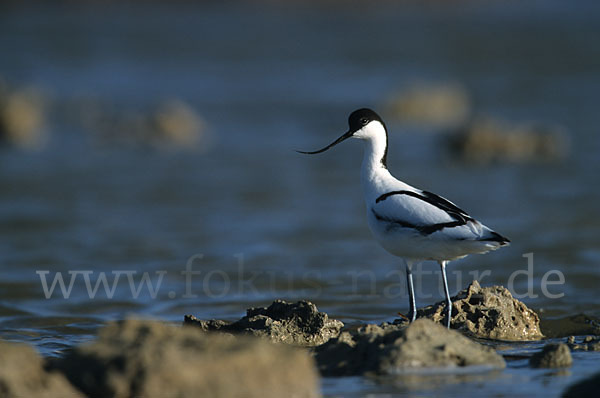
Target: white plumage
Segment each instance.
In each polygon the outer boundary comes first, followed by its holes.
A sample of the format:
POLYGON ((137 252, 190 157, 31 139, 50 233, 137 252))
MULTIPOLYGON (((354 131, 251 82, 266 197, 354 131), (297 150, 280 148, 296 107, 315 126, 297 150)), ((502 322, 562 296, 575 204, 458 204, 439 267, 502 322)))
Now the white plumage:
POLYGON ((364 108, 352 113, 349 118, 349 131, 328 146, 318 151, 301 153, 314 154, 323 152, 348 138, 356 138, 364 141, 365 147, 361 173, 361 179, 364 192, 368 224, 375 238, 391 254, 404 258, 406 265, 410 304, 409 318, 413 321, 416 317, 416 311, 412 278, 412 266, 425 260, 436 260, 441 266, 447 302, 447 326, 450 327, 451 313, 451 302, 447 286, 445 267, 448 261, 464 257, 470 254, 487 252, 509 244, 509 240, 477 221, 451 202, 435 194, 415 188, 393 177, 387 169, 387 131, 384 123, 374 111, 364 108))
MULTIPOLYGON (((447 211, 420 198, 435 200, 441 205, 445 204, 445 200, 439 196, 427 193, 396 180, 384 167, 376 170, 377 178, 363 178, 368 223, 373 234, 383 247, 392 254, 409 259, 420 260, 448 261, 460 258, 473 253, 483 253, 500 247, 500 242, 483 239, 494 239, 493 231, 472 218, 463 212, 457 212, 456 219, 447 211), (399 192, 377 202, 377 199, 390 192, 399 192)), ((457 207, 450 202, 446 202, 451 206, 457 207)))

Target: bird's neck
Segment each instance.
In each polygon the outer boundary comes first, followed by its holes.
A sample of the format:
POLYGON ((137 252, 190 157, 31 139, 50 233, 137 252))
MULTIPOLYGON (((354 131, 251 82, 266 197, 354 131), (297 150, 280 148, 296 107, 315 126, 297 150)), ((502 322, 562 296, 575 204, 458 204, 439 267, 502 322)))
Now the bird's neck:
POLYGON ((375 139, 365 140, 365 144, 364 154, 361 172, 361 179, 364 187, 366 187, 389 176, 386 163, 387 147, 387 136, 385 140, 373 140, 375 139))

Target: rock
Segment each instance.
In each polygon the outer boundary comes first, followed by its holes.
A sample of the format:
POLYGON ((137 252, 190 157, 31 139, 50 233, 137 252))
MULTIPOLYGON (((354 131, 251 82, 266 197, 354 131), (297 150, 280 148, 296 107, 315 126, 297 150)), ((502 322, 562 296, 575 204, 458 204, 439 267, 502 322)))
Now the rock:
POLYGON ((216 320, 202 321, 191 315, 184 316, 184 323, 198 326, 205 331, 218 331, 232 333, 242 333, 269 338, 273 341, 299 346, 316 346, 324 343, 331 338, 338 336, 344 324, 337 320, 329 319, 327 314, 318 311, 317 307, 312 303, 307 301, 300 301, 292 304, 281 300, 276 300, 268 307, 251 308, 247 310, 247 315, 236 322, 231 323, 216 320))
POLYGON ((156 139, 159 141, 154 145, 168 145, 182 148, 203 146, 207 145, 206 126, 205 122, 191 106, 180 100, 175 99, 166 101, 159 105, 152 118, 152 124, 156 133, 156 139))
POLYGON ((33 150, 41 149, 46 144, 46 137, 44 133, 45 117, 43 96, 39 91, 34 88, 24 88, 12 91, 0 86, 0 141, 8 145, 22 149, 33 150))
POLYGON ((560 338, 573 335, 577 336, 586 335, 600 335, 600 320, 596 318, 583 314, 578 314, 572 316, 555 319, 545 319, 541 320, 541 329, 546 337, 551 338, 560 338))
POLYGON ((470 99, 464 87, 458 83, 449 82, 440 84, 430 83, 415 83, 399 93, 391 96, 386 105, 386 113, 406 123, 436 127, 450 128, 455 127, 465 122, 470 115, 471 111, 470 99))
POLYGON ((248 336, 233 337, 210 333, 201 333, 190 328, 173 326, 151 321, 127 320, 110 324, 100 330, 96 341, 76 348, 57 365, 75 385, 91 397, 192 397, 279 397, 283 396, 306 397, 319 397, 318 375, 313 360, 308 353, 297 348, 275 344, 248 336))
POLYGON ((205 121, 192 106, 179 99, 173 99, 164 101, 147 109, 120 109, 93 98, 80 99, 72 103, 65 104, 63 112, 72 122, 81 124, 83 129, 90 133, 94 143, 101 147, 125 147, 172 151, 173 150, 202 152, 207 150, 211 144, 211 137, 205 121))
POLYGON ((345 331, 335 338, 315 349, 316 357, 319 369, 324 376, 346 376, 366 374, 395 374, 413 371, 417 369, 446 368, 463 368, 469 366, 480 366, 492 368, 503 368, 506 362, 491 348, 475 342, 455 331, 447 329, 427 319, 419 319, 405 327, 387 324, 363 326, 353 331, 345 331))
POLYGON ((570 367, 572 364, 572 357, 568 346, 562 342, 558 344, 547 344, 543 349, 543 350, 533 355, 530 359, 530 366, 537 368, 553 368, 570 367))
POLYGON ((600 351, 600 338, 591 336, 586 336, 581 344, 577 344, 574 336, 570 336, 574 338, 569 338, 567 342, 568 345, 571 350, 582 351, 600 351))
MULTIPOLYGON (((461 291, 452 298, 453 303, 451 327, 471 334, 475 337, 509 341, 538 340, 544 337, 540 328, 538 315, 523 303, 513 298, 509 290, 501 286, 495 286, 482 288, 477 281, 473 281, 469 287, 461 291)), ((444 301, 435 304, 418 310, 417 317, 426 317, 440 323, 444 321, 446 314, 444 301)))
POLYGON ((563 392, 562 397, 567 398, 596 397, 600 388, 600 373, 597 374, 578 382, 571 385, 563 392))
POLYGON ((481 118, 473 121, 459 129, 449 138, 448 146, 453 155, 463 160, 480 163, 488 163, 500 161, 515 162, 540 161, 556 161, 565 158, 569 152, 569 144, 567 135, 563 127, 534 124, 527 124, 515 125, 487 118, 481 118))
POLYGON ((0 396, 6 398, 37 397, 59 397, 64 398, 85 397, 82 393, 77 391, 67 380, 64 376, 56 372, 49 372, 44 369, 44 364, 42 359, 33 348, 23 344, 18 344, 6 342, 0 340, 0 396))

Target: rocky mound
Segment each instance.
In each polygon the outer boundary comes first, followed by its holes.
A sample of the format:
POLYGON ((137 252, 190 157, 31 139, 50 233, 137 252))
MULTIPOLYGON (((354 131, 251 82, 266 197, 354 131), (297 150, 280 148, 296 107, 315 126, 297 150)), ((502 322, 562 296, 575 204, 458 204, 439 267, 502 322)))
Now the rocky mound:
POLYGON ((427 319, 418 319, 407 327, 396 325, 384 324, 380 326, 374 325, 366 325, 354 331, 346 331, 315 350, 317 362, 321 373, 326 376, 345 376, 367 374, 396 374, 416 369, 431 368, 454 368, 479 365, 492 368, 503 368, 505 364, 503 358, 492 349, 473 341, 454 330, 449 330, 427 319))
POLYGON ((177 327, 152 321, 127 320, 111 324, 100 330, 97 341, 77 347, 57 365, 78 388, 90 397, 194 397, 198 396, 215 397, 279 397, 286 396, 303 397, 320 397, 317 371, 313 360, 307 352, 293 347, 273 344, 267 341, 247 336, 231 336, 203 333, 191 328, 177 327))
POLYGON ((56 372, 47 372, 44 368, 44 364, 42 359, 33 348, 23 344, 8 343, 0 340, 0 396, 7 398, 36 397, 60 397, 67 398, 84 397, 84 394, 72 387, 64 376, 56 372))
MULTIPOLYGON (((477 281, 473 281, 469 287, 461 291, 452 298, 453 305, 452 312, 451 328, 466 332, 476 337, 512 341, 519 341, 538 340, 544 337, 540 328, 540 321, 538 315, 523 303, 513 297, 509 290, 501 286, 495 286, 482 288, 477 281)), ((418 310, 417 317, 427 317, 439 323, 443 322, 445 318, 445 302, 441 301, 435 304, 418 310)))
POLYGON ((328 315, 319 311, 313 303, 306 301, 301 301, 294 303, 288 303, 282 300, 276 300, 268 307, 251 308, 247 310, 247 315, 235 322, 229 322, 217 320, 203 321, 191 315, 184 316, 184 324, 197 326, 206 331, 218 331, 232 333, 240 333, 269 338, 273 341, 299 346, 316 346, 324 343, 333 337, 338 336, 344 324, 337 320, 329 319, 328 315))
POLYGON ((530 365, 535 368, 553 368, 570 367, 572 364, 572 358, 569 347, 563 343, 557 344, 548 344, 539 352, 533 355, 530 359, 530 365))

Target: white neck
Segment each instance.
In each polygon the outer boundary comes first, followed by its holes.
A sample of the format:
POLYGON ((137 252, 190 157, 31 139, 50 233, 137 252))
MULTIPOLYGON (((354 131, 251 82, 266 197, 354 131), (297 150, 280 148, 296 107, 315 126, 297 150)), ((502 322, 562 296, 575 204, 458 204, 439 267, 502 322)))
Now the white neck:
POLYGON ((386 149, 386 140, 379 139, 375 138, 368 138, 364 140, 364 153, 361 172, 361 180, 365 193, 370 192, 377 188, 383 180, 390 176, 389 172, 386 167, 382 162, 386 149))

